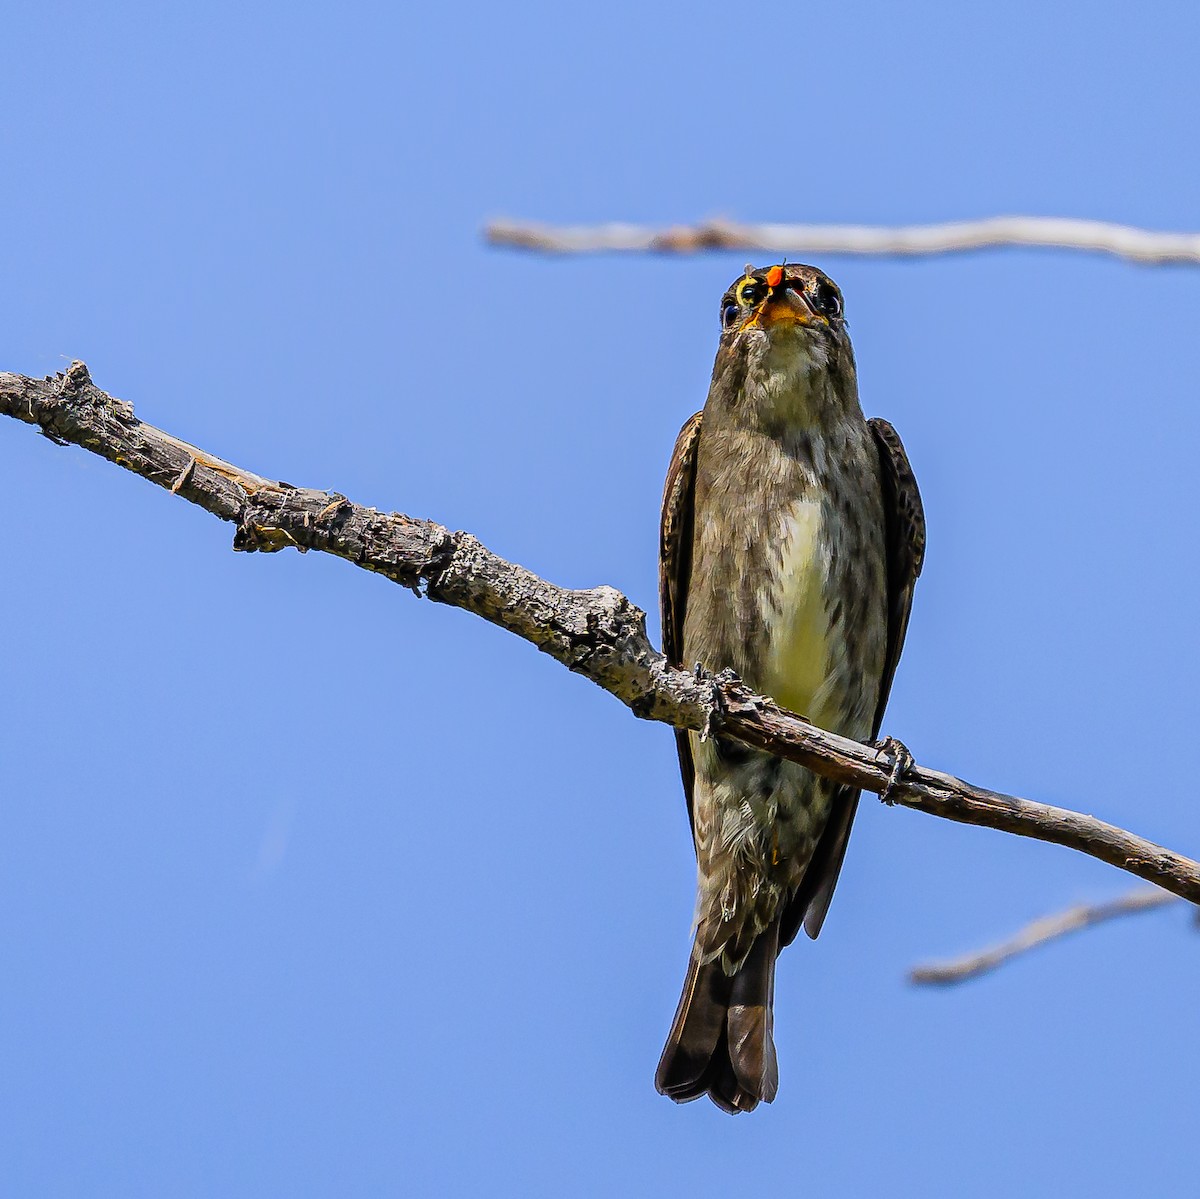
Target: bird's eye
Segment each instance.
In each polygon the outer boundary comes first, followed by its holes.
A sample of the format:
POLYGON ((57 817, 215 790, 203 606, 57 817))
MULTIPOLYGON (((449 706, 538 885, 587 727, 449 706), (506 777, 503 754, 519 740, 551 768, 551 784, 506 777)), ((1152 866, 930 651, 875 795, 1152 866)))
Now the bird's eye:
POLYGON ((765 293, 764 285, 754 280, 745 283, 740 287, 738 297, 741 303, 750 306, 756 305, 763 297, 765 293))
POLYGON ((837 288, 829 280, 821 280, 815 286, 812 297, 815 306, 820 313, 830 319, 842 316, 842 300, 837 288))
POLYGON ((740 310, 737 304, 733 303, 727 303, 722 310, 721 322, 724 329, 729 329, 736 321, 739 315, 740 310))

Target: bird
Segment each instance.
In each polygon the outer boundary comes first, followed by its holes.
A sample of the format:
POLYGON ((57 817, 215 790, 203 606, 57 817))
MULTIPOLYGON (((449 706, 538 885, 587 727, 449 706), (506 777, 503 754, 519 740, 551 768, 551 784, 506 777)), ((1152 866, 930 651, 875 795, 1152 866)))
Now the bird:
MULTIPOLYGON (((817 267, 784 263, 745 271, 721 297, 719 342, 705 406, 683 425, 668 468, 661 511, 659 581, 664 654, 672 666, 714 674, 730 669, 748 686, 829 731, 874 744, 906 635, 914 590, 925 556, 925 520, 920 495, 903 443, 887 420, 863 417, 841 290, 817 267)), ((656 1075, 657 1091, 680 1103, 707 1096, 726 1112, 743 1113, 775 1098, 778 1086, 773 1007, 776 957, 803 929, 811 939, 820 933, 841 868, 860 792, 731 739, 676 730, 677 749, 698 867, 694 938, 682 995, 656 1075)))

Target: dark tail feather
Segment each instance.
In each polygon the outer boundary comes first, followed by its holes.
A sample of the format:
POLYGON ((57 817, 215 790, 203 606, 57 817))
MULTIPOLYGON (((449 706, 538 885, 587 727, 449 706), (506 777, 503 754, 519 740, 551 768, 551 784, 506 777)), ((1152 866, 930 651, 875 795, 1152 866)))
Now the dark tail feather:
POLYGON ((700 1097, 708 1090, 708 1078, 714 1058, 725 1060, 726 1017, 733 980, 723 972, 718 961, 699 966, 693 950, 677 1012, 656 1075, 656 1086, 659 1092, 681 1103, 700 1097))
POLYGON ((779 926, 777 921, 761 933, 739 970, 732 977, 725 974, 719 961, 700 966, 692 957, 679 1007, 657 1071, 656 1086, 659 1092, 680 1103, 708 1094, 717 1105, 728 1112, 750 1111, 761 1101, 773 1101, 778 1087, 778 1071, 772 1032, 774 972, 779 946, 779 926))
POLYGON ((773 1036, 773 1001, 775 966, 779 951, 779 924, 776 920, 757 940, 739 972, 734 976, 727 1021, 729 1056, 736 1077, 744 1091, 759 1100, 770 1102, 775 1098, 778 1086, 778 1068, 773 1036))

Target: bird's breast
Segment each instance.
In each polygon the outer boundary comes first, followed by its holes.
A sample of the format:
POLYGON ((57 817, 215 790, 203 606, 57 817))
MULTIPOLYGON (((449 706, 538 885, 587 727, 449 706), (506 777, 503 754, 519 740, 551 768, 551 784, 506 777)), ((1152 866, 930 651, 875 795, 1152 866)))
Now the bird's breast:
POLYGON ((762 619, 765 636, 764 689, 780 703, 825 728, 837 726, 843 715, 835 690, 834 658, 836 651, 830 596, 832 544, 826 507, 820 498, 798 499, 784 506, 776 533, 777 552, 768 584, 763 591, 762 619))

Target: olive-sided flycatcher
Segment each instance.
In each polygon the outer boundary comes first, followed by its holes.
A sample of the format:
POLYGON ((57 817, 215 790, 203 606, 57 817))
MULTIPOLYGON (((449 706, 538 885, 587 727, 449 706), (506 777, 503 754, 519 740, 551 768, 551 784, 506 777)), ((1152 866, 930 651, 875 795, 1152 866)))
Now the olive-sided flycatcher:
MULTIPOLYGON (((925 542, 922 502, 903 447, 890 423, 863 418, 840 290, 820 269, 796 264, 746 271, 722 297, 720 339, 707 403, 681 430, 667 475, 661 522, 660 593, 665 654, 673 665, 717 672, 731 667, 747 685, 829 730, 863 742, 876 737, 902 647, 925 542)), ((772 1008, 776 956, 802 928, 816 938, 830 904, 856 809, 859 792, 731 740, 679 732, 678 751, 698 864, 695 939, 680 1004, 656 1076, 658 1090, 680 1102, 708 1094, 724 1111, 746 1111, 775 1097, 778 1083, 772 1008)))

